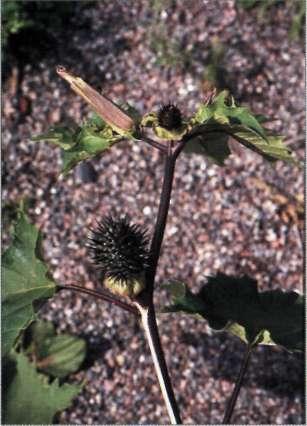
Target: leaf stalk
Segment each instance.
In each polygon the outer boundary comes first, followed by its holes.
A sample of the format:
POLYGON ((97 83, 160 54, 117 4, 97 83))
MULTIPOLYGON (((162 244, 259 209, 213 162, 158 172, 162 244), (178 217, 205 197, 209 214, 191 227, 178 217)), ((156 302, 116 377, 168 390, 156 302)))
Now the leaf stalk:
POLYGON ((138 316, 139 314, 137 309, 133 305, 129 305, 129 304, 116 298, 112 295, 107 293, 91 289, 74 284, 66 285, 57 284, 57 288, 60 290, 69 290, 85 294, 90 295, 100 300, 102 300, 113 304, 133 314, 138 316))

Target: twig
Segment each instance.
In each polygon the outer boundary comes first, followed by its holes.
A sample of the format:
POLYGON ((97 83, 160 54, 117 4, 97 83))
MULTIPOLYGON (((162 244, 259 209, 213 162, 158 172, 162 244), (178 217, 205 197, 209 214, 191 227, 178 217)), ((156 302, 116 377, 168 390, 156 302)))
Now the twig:
POLYGON ((242 364, 240 369, 239 374, 236 380, 235 386, 227 406, 222 424, 229 424, 232 416, 233 412, 242 384, 245 373, 246 373, 248 364, 253 347, 252 345, 248 345, 246 350, 242 364))
POLYGON ((99 291, 94 290, 79 286, 74 284, 66 285, 57 284, 57 288, 60 290, 70 290, 90 295, 100 300, 103 300, 107 302, 112 303, 131 313, 138 316, 139 314, 138 310, 133 306, 116 298, 112 295, 99 291))

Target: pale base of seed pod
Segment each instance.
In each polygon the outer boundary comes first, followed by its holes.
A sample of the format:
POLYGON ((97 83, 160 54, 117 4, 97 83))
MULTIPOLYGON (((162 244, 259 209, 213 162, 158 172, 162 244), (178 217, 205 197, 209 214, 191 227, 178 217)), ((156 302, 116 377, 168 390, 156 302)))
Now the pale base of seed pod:
POLYGON ((178 141, 176 140, 181 140, 184 135, 187 131, 187 126, 183 125, 178 129, 172 130, 168 130, 160 126, 155 126, 154 129, 155 134, 161 139, 166 140, 173 140, 178 141))
POLYGON ((113 293, 122 296, 126 296, 130 298, 134 298, 141 293, 141 291, 145 289, 144 274, 139 277, 135 278, 125 281, 119 280, 112 278, 107 278, 104 282, 105 287, 109 289, 113 293))

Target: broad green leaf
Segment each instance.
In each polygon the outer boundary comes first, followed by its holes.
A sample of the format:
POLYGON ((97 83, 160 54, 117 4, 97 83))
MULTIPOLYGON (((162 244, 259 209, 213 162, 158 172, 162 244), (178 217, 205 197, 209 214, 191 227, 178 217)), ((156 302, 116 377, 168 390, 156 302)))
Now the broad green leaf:
POLYGON ((80 127, 76 127, 76 129, 61 127, 55 128, 44 134, 38 135, 32 139, 36 141, 45 141, 50 142, 61 147, 62 161, 63 161, 62 172, 65 175, 80 162, 102 153, 116 142, 122 139, 122 136, 113 131, 111 127, 106 124, 101 117, 94 113, 93 116, 80 127))
POLYGON ((71 403, 73 398, 81 391, 82 387, 68 384, 59 385, 58 378, 50 384, 48 377, 38 374, 33 364, 32 365, 24 354, 20 353, 14 355, 13 360, 15 363, 15 367, 5 371, 5 375, 9 373, 14 377, 4 377, 8 385, 4 394, 3 413, 3 420, 4 424, 52 424, 55 414, 67 408, 71 403))
POLYGON ((34 302, 39 302, 52 296, 55 290, 55 283, 48 275, 48 269, 41 257, 41 235, 37 228, 29 222, 25 213, 22 210, 18 210, 18 218, 14 230, 10 247, 3 253, 2 264, 2 346, 4 355, 12 348, 21 332, 25 330, 31 321, 35 319, 35 311, 33 306, 34 302))
POLYGON ((62 151, 62 157, 63 161, 62 172, 65 175, 80 162, 88 159, 101 153, 112 146, 116 142, 120 139, 118 136, 113 137, 108 135, 98 134, 93 130, 87 128, 83 128, 76 139, 77 139, 76 144, 72 148, 68 150, 62 151))
POLYGON ((78 370, 85 358, 86 352, 86 344, 83 339, 66 334, 56 335, 53 324, 49 322, 37 321, 32 325, 31 330, 32 342, 27 352, 34 355, 36 366, 42 372, 55 377, 62 378, 78 370))
POLYGON ((237 336, 245 342, 253 344, 276 344, 284 347, 289 350, 303 350, 304 344, 304 307, 303 296, 293 291, 287 292, 280 290, 273 290, 262 292, 258 292, 256 281, 246 276, 239 278, 219 273, 215 276, 208 278, 208 282, 202 288, 198 294, 193 294, 181 283, 172 283, 170 290, 173 295, 173 304, 165 308, 165 312, 174 312, 181 311, 192 314, 198 314, 207 320, 212 329, 227 331, 237 336))
POLYGON ((281 137, 276 135, 272 135, 262 127, 260 123, 265 121, 264 116, 254 115, 246 108, 236 106, 233 98, 230 99, 230 105, 226 104, 228 95, 227 91, 223 91, 208 104, 199 106, 200 107, 190 122, 190 131, 188 135, 191 140, 186 144, 185 151, 202 153, 207 156, 212 157, 219 165, 223 165, 225 159, 231 154, 227 143, 229 136, 232 136, 236 141, 255 152, 261 155, 266 159, 270 161, 282 160, 294 163, 295 164, 300 164, 292 157, 290 149, 285 146, 281 137), (203 140, 207 140, 207 144, 204 144, 203 140), (214 155, 209 154, 214 151, 214 155), (206 149, 202 148, 205 145, 206 149))

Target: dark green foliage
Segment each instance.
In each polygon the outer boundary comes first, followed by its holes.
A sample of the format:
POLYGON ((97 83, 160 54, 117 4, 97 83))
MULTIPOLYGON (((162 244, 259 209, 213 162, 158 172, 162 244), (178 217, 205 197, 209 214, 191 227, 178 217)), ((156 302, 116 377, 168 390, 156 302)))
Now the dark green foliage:
MULTIPOLYGON (((276 0, 236 0, 236 3, 241 7, 248 10, 249 9, 251 9, 258 5, 258 6, 261 4, 266 6, 267 7, 269 6, 267 5, 272 5, 277 2, 276 1, 276 0)), ((278 0, 279 1, 281 0, 278 0)))
POLYGON ((11 34, 17 34, 22 30, 28 28, 36 28, 43 32, 49 31, 55 28, 58 29, 68 20, 74 9, 74 4, 70 1, 31 1, 9 0, 4 0, 2 3, 2 43, 5 47, 11 34))
POLYGON ((274 290, 259 292, 257 288, 257 281, 247 276, 240 277, 228 276, 220 272, 216 276, 209 277, 207 282, 197 294, 193 294, 183 283, 170 283, 169 288, 173 296, 173 304, 165 309, 166 312, 182 311, 191 314, 197 314, 206 319, 210 327, 216 330, 224 330, 236 335, 246 342, 253 344, 277 344, 289 350, 304 350, 304 297, 293 291, 287 292, 280 290, 274 290))
POLYGON ((11 34, 16 34, 22 29, 33 25, 33 21, 29 17, 25 16, 24 12, 24 8, 25 2, 20 1, 16 0, 6 0, 2 2, 2 29, 1 33, 2 39, 2 46, 6 46, 8 39, 11 34))

